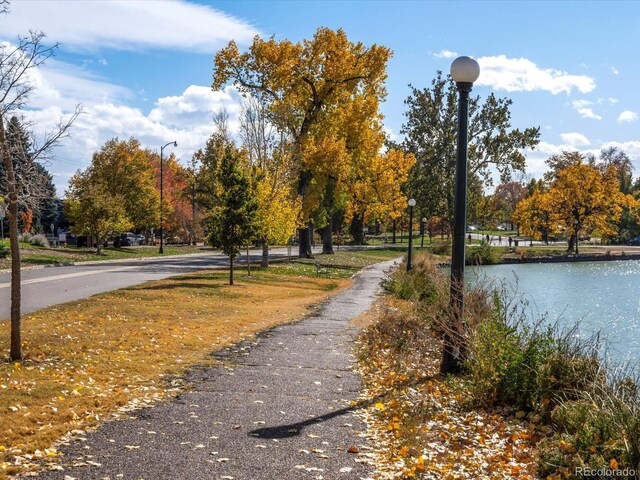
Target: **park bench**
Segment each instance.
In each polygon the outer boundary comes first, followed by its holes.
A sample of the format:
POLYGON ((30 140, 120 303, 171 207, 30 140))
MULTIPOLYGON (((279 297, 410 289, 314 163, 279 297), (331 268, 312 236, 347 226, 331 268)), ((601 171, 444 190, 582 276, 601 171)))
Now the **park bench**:
POLYGON ((319 262, 315 262, 316 270, 316 275, 318 276, 322 275, 327 276, 329 272, 327 267, 323 265, 319 262))

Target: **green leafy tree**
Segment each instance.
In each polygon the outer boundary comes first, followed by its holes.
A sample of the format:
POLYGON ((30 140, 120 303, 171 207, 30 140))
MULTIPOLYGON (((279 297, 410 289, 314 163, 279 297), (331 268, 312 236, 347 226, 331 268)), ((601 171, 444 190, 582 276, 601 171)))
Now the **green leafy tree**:
POLYGON ((507 182, 503 182, 497 186, 493 195, 495 202, 502 214, 502 216, 499 220, 499 222, 509 221, 511 229, 514 230, 514 224, 513 215, 520 201, 524 199, 527 193, 527 188, 521 181, 509 181, 507 182))
POLYGON ((34 226, 36 231, 50 233, 50 227, 58 222, 58 215, 57 194, 55 186, 53 182, 53 176, 48 172, 46 168, 36 162, 35 168, 37 176, 41 179, 40 190, 41 194, 37 201, 34 211, 34 226))
POLYGON ((133 225, 126 214, 122 197, 111 193, 101 184, 93 182, 88 176, 78 173, 71 179, 65 204, 65 213, 73 225, 71 229, 74 233, 82 235, 90 235, 96 243, 97 254, 100 254, 103 242, 111 233, 129 230, 133 225))
POLYGON ((234 260, 240 252, 241 248, 245 245, 256 235, 257 227, 256 223, 258 206, 253 190, 248 172, 240 166, 240 152, 228 145, 222 161, 218 183, 220 188, 219 199, 219 204, 214 207, 208 219, 209 233, 209 242, 214 247, 221 248, 224 254, 229 255, 230 265, 229 285, 234 285, 234 260))
MULTIPOLYGON (((402 144, 403 149, 415 155, 416 163, 410 175, 407 190, 426 211, 427 216, 435 215, 445 218, 452 224, 453 217, 457 123, 457 93, 455 84, 449 76, 445 77, 439 71, 430 88, 420 90, 412 87, 412 92, 405 102, 408 109, 405 113, 406 121, 402 129, 405 139, 402 144)), ((535 147, 539 141, 539 128, 512 129, 510 108, 513 102, 507 98, 500 99, 491 94, 482 103, 478 97, 469 98, 469 146, 468 151, 469 167, 468 176, 470 185, 478 179, 483 185, 490 185, 493 168, 498 171, 504 181, 515 171, 523 171, 525 167, 525 157, 521 150, 535 147)))
POLYGON ((195 188, 194 197, 196 205, 205 210, 210 210, 220 202, 218 198, 220 171, 222 163, 228 148, 233 148, 233 144, 228 131, 228 113, 223 110, 214 116, 214 131, 208 139, 205 145, 204 149, 200 149, 195 152, 192 158, 192 165, 199 165, 197 172, 194 166, 195 180, 195 188))
POLYGON ((134 138, 124 141, 115 138, 108 141, 93 155, 92 162, 84 174, 88 182, 99 184, 104 190, 121 199, 127 216, 135 228, 146 229, 156 226, 158 221, 159 207, 159 191, 155 188, 156 178, 153 162, 154 154, 148 150, 142 148, 138 140, 134 138))

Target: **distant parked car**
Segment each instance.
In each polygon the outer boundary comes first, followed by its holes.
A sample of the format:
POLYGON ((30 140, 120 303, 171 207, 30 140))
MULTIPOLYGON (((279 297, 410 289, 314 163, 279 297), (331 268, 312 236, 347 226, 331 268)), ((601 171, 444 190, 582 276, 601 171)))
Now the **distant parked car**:
POLYGON ((114 246, 125 247, 138 245, 138 241, 133 233, 129 232, 126 232, 119 235, 114 242, 114 246))
POLYGON ((138 245, 146 245, 146 238, 144 235, 140 234, 136 234, 135 237, 136 240, 138 245))
POLYGON ((633 246, 640 246, 640 236, 637 236, 633 238, 628 242, 628 245, 633 246))

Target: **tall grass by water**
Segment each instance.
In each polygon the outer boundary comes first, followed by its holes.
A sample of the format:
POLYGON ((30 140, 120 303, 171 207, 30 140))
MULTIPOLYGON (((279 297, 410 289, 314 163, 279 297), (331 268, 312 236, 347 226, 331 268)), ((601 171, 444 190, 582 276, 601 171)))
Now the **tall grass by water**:
POLYGON ((453 382, 463 391, 467 408, 511 408, 535 426, 540 435, 538 446, 538 474, 543 478, 583 478, 575 472, 605 468, 617 472, 640 471, 640 402, 637 370, 613 362, 602 355, 599 335, 578 335, 580 325, 567 326, 541 318, 532 320, 527 314, 529 306, 522 297, 513 295, 511 289, 480 284, 466 292, 466 310, 464 322, 451 326, 447 275, 436 267, 434 260, 426 255, 416 255, 412 270, 408 273, 402 266, 389 276, 384 285, 387 292, 414 303, 418 315, 409 321, 397 315, 389 315, 377 328, 377 335, 395 332, 388 344, 398 357, 412 355, 415 361, 415 351, 430 335, 440 339, 445 331, 454 337, 466 355, 464 374, 453 382))

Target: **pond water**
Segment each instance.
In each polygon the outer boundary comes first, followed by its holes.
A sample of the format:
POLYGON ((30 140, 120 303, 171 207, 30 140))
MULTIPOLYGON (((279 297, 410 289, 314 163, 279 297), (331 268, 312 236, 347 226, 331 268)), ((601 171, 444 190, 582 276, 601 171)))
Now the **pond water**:
POLYGON ((608 355, 635 365, 640 361, 640 261, 611 261, 606 262, 550 263, 482 266, 469 268, 467 278, 472 281, 489 281, 497 285, 504 281, 509 288, 515 288, 530 304, 528 309, 531 316, 537 318, 546 312, 550 322, 559 319, 562 324, 572 325, 579 320, 581 336, 600 331, 609 344, 608 355))

